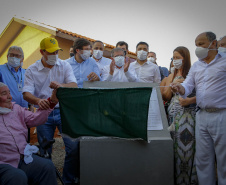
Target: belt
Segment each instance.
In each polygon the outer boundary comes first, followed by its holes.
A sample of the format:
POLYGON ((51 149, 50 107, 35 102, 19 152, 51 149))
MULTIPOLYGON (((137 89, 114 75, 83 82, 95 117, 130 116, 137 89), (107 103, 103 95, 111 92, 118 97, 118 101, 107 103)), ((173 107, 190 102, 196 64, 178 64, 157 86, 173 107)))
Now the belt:
POLYGON ((224 109, 226 108, 204 108, 204 109, 199 107, 198 105, 196 108, 196 112, 200 111, 198 110, 203 110, 210 113, 212 112, 216 112, 224 109))

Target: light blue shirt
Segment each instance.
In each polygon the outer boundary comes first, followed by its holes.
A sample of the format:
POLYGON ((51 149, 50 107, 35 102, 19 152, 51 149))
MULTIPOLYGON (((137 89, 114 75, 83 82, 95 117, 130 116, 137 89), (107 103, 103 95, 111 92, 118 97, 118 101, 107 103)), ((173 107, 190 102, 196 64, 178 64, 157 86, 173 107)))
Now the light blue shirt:
POLYGON ((0 65, 0 82, 2 82, 7 85, 10 91, 12 97, 12 101, 15 102, 21 106, 27 108, 28 106, 28 102, 23 99, 22 90, 20 92, 18 86, 19 84, 22 88, 24 86, 25 71, 26 70, 20 67, 17 72, 16 72, 14 68, 7 64, 3 64, 5 65, 0 65), (7 67, 8 65, 8 69, 7 67), (22 80, 22 84, 21 82, 22 80))
POLYGON ((100 76, 100 72, 95 60, 92 58, 91 57, 81 63, 79 63, 74 59, 76 58, 72 57, 66 60, 71 66, 75 77, 76 78, 78 87, 81 88, 83 87, 83 82, 88 80, 87 76, 92 72, 96 73, 99 77, 101 80, 100 76))
POLYGON ((160 69, 161 67, 164 77, 168 77, 169 76, 169 72, 167 68, 165 67, 163 67, 159 66, 160 69))
POLYGON ((195 87, 196 91, 196 99, 197 105, 201 108, 226 108, 226 54, 220 53, 218 53, 214 59, 208 64, 204 61, 200 60, 194 63, 189 72, 185 80, 182 84, 182 85, 185 89, 185 94, 181 97, 185 98, 190 94, 195 87))

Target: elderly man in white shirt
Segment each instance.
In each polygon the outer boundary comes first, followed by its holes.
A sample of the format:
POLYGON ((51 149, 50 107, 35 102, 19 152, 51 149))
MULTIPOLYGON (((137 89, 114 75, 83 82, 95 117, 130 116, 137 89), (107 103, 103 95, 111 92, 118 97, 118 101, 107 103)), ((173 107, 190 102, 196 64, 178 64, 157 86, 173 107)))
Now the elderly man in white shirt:
POLYGON ((92 57, 96 62, 96 63, 98 66, 100 73, 100 75, 102 75, 102 71, 104 66, 109 65, 110 65, 110 64, 112 60, 103 56, 104 50, 104 43, 101 41, 97 40, 93 43, 92 50, 92 57))
MULTIPOLYGON (((48 109, 50 105, 47 99, 52 93, 51 86, 54 90, 59 87, 77 87, 77 82, 73 72, 72 68, 69 63, 63 61, 58 58, 58 51, 62 49, 59 48, 57 40, 53 38, 47 37, 42 40, 40 44, 40 52, 42 56, 41 60, 36 61, 36 62, 27 68, 25 75, 25 80, 23 90, 23 96, 25 100, 34 105, 43 109, 48 109)), ((41 147, 44 137, 48 140, 52 140, 57 126, 61 134, 62 131, 61 118, 60 114, 59 103, 50 114, 46 123, 37 127, 38 141, 41 147)), ((70 142, 68 138, 63 138, 64 141, 66 154, 64 167, 64 173, 68 173, 65 169, 69 169, 70 161, 68 154, 71 149, 70 142)), ((41 155, 44 150, 40 147, 41 155)), ((51 157, 51 148, 48 151, 51 157)))
POLYGON ((176 83, 171 83, 171 88, 173 92, 179 92, 182 97, 185 98, 191 93, 194 88, 196 89, 196 100, 199 111, 198 109, 196 116, 196 165, 199 183, 201 185, 213 185, 216 183, 215 164, 215 155, 216 153, 217 166, 218 185, 226 185, 226 119, 226 58, 226 54, 217 51, 216 45, 217 43, 215 34, 211 32, 205 32, 200 34, 196 38, 195 43, 197 47, 195 52, 199 60, 193 64, 186 79, 182 84, 176 83))
POLYGON ((123 49, 119 48, 114 48, 111 52, 112 60, 111 64, 104 67, 102 71, 102 81, 122 82, 134 82, 136 81, 136 77, 132 75, 128 69, 129 69, 130 61, 126 62, 125 53, 123 49))
POLYGON ((149 45, 145 42, 139 42, 136 47, 137 61, 131 63, 129 69, 131 70, 132 74, 136 76, 138 82, 155 83, 156 83, 160 84, 161 80, 160 74, 158 66, 153 63, 149 61, 147 61, 147 57, 149 49, 149 45))

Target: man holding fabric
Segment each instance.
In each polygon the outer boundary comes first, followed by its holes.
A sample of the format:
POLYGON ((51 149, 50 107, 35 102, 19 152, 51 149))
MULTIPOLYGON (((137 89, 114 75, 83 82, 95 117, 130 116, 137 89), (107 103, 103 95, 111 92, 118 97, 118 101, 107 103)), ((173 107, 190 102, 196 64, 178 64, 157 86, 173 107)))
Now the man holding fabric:
POLYGON ((86 81, 100 81, 100 72, 95 60, 94 59, 90 57, 91 53, 91 46, 89 41, 85 39, 81 38, 79 38, 74 42, 73 46, 73 50, 75 55, 66 61, 67 62, 71 65, 74 75, 78 83, 78 87, 81 88, 83 87, 83 82, 86 81))
POLYGON ((23 99, 22 90, 22 89, 24 85, 24 79, 25 69, 22 68, 24 58, 24 54, 22 48, 17 46, 11 46, 8 51, 7 58, 8 62, 6 64, 2 65, 0 65, 0 82, 2 82, 6 84, 9 88, 12 96, 13 102, 15 102, 19 105, 23 107, 28 108, 28 102, 23 99))
POLYGON ((126 62, 124 50, 120 48, 114 48, 111 52, 112 60, 111 64, 106 66, 103 68, 102 77, 102 81, 122 82, 134 82, 136 81, 136 77, 132 75, 128 69, 129 69, 130 64, 130 60, 127 62, 126 62))
POLYGON ((102 75, 102 71, 104 66, 109 65, 110 65, 111 61, 111 59, 104 57, 103 58, 104 47, 104 43, 101 41, 98 40, 94 42, 92 48, 92 57, 96 62, 96 63, 98 66, 100 73, 100 75, 102 75))
POLYGON ((1 117, 0 126, 0 146, 1 150, 0 155, 0 184, 15 185, 24 185, 29 183, 43 185, 49 184, 50 185, 57 185, 55 168, 53 164, 50 160, 45 159, 33 154, 33 153, 37 153, 38 149, 36 146, 32 146, 27 143, 28 135, 28 128, 40 125, 45 123, 51 111, 58 101, 55 94, 55 90, 53 94, 48 100, 49 109, 43 110, 39 109, 34 113, 12 102, 12 97, 10 93, 9 87, 0 81, 0 113, 1 117))
MULTIPOLYGON (((26 70, 25 77, 25 81, 23 91, 23 95, 25 100, 34 105, 43 109, 48 109, 49 107, 48 101, 47 99, 52 92, 51 86, 55 89, 59 87, 77 87, 77 82, 73 74, 72 68, 68 63, 63 61, 58 58, 58 51, 61 50, 56 39, 48 37, 42 40, 40 44, 40 53, 42 54, 42 58, 33 64, 26 70)), ((62 129, 60 113, 59 105, 58 103, 49 116, 47 122, 43 125, 37 126, 37 132, 39 144, 42 144, 44 137, 48 140, 52 140, 53 138, 56 127, 58 127, 58 129, 62 134, 62 129)), ((70 164, 70 156, 68 156, 71 147, 68 138, 63 138, 65 146, 66 153, 64 167, 64 173, 69 173, 68 167, 70 164)), ((48 151, 49 154, 51 154, 52 147, 48 151)), ((44 149, 40 148, 41 155, 44 149)))
POLYGON ((133 62, 130 66, 130 70, 131 70, 133 75, 137 77, 137 81, 139 82, 154 83, 158 83, 158 85, 161 81, 160 73, 159 70, 158 66, 153 63, 149 61, 147 61, 147 57, 149 49, 149 45, 145 42, 139 42, 136 47, 137 61, 133 62))
POLYGON ((198 106, 198 110, 196 114, 196 166, 199 183, 201 185, 212 185, 216 183, 215 166, 215 155, 216 153, 217 165, 218 185, 226 185, 226 135, 226 92, 226 54, 217 51, 216 45, 217 43, 215 34, 211 32, 205 32, 200 34, 196 38, 195 43, 197 47, 195 53, 199 60, 192 66, 185 81, 182 84, 178 83, 172 83, 171 86, 173 92, 179 92, 182 98, 186 98, 191 93, 194 88, 196 89, 196 101, 198 106))

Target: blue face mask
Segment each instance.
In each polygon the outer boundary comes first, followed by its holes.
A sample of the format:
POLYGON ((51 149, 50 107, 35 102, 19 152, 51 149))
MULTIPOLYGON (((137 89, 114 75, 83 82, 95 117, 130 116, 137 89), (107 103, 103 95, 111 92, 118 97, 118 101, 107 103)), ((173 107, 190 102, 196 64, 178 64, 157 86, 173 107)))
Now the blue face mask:
POLYGON ((226 48, 222 47, 219 47, 218 50, 219 52, 226 53, 226 48))
POLYGON ((8 57, 8 64, 13 67, 17 67, 21 65, 20 64, 21 59, 20 58, 12 57, 8 57))

